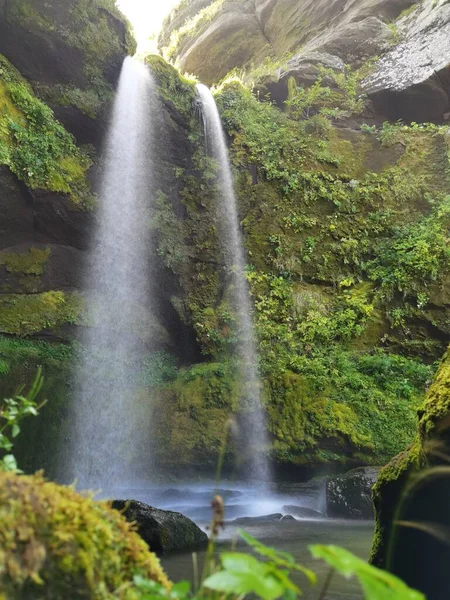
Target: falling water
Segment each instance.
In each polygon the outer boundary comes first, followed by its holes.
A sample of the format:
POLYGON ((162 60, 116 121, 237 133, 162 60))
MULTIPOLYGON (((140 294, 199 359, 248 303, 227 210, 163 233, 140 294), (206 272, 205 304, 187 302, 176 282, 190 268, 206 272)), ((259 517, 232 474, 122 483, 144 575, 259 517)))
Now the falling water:
POLYGON ((238 348, 241 383, 241 401, 244 415, 239 436, 240 444, 249 460, 252 481, 270 482, 269 464, 265 455, 268 445, 265 418, 261 400, 261 383, 258 371, 257 356, 251 311, 251 306, 248 287, 245 275, 245 259, 243 243, 241 238, 234 185, 225 136, 216 103, 209 89, 202 84, 198 84, 197 89, 201 104, 207 150, 218 163, 218 196, 220 201, 219 212, 222 224, 221 231, 227 267, 230 275, 233 295, 233 307, 236 311, 239 330, 238 335, 238 348))
POLYGON ((85 283, 87 310, 87 325, 80 341, 81 355, 74 382, 73 430, 68 446, 65 477, 77 481, 80 488, 108 489, 120 483, 132 481, 150 467, 145 456, 149 417, 144 399, 139 399, 137 389, 139 358, 151 342, 151 324, 149 307, 150 291, 148 279, 148 237, 147 218, 151 183, 149 147, 151 140, 151 106, 154 101, 152 78, 147 68, 133 58, 126 58, 120 78, 106 145, 96 228, 85 283))

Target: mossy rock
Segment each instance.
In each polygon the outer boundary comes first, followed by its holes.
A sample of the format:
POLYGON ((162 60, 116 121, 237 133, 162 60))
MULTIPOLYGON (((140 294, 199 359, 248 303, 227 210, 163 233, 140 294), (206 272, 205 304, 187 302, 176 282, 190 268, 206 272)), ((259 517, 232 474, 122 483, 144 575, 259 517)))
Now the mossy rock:
MULTIPOLYGON (((418 413, 418 432, 413 442, 409 448, 394 458, 387 466, 383 468, 373 490, 373 499, 376 511, 376 528, 371 557, 372 562, 378 566, 385 567, 388 561, 388 556, 396 531, 395 522, 398 517, 397 511, 407 489, 412 483, 420 470, 430 466, 441 464, 440 456, 444 456, 449 450, 449 436, 448 427, 450 411, 450 348, 444 357, 433 383, 429 389, 424 403, 418 413), (434 452, 438 446, 439 452, 434 452)), ((448 464, 445 459, 444 464, 448 464)))
POLYGON ((132 584, 134 575, 140 575, 156 581, 169 588, 170 584, 155 555, 149 552, 145 543, 119 513, 111 508, 106 502, 98 502, 77 493, 71 488, 48 482, 39 474, 32 476, 22 476, 10 473, 0 473, 0 565, 0 593, 11 600, 32 599, 48 600, 57 598, 86 599, 102 599, 115 598, 132 599, 140 597, 132 584))

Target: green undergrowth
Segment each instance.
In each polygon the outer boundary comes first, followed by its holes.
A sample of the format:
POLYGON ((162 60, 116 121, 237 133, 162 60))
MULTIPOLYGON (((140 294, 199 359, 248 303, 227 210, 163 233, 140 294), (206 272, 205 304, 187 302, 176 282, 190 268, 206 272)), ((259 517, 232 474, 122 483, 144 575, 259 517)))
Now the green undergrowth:
POLYGON ((91 164, 90 158, 76 146, 73 138, 54 117, 52 110, 35 97, 30 87, 4 58, 0 56, 0 163, 7 165, 17 177, 32 189, 44 189, 69 194, 73 202, 81 206, 88 205, 91 201, 90 187, 85 175, 91 164))

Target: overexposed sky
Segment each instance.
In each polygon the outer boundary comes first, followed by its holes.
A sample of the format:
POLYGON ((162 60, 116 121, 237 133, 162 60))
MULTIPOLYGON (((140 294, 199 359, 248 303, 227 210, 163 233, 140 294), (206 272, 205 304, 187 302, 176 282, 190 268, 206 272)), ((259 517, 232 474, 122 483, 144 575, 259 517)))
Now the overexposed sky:
POLYGON ((157 34, 161 26, 163 20, 180 1, 181 0, 116 0, 118 6, 131 22, 134 28, 140 51, 147 50, 156 50, 156 43, 149 43, 147 39, 157 34))

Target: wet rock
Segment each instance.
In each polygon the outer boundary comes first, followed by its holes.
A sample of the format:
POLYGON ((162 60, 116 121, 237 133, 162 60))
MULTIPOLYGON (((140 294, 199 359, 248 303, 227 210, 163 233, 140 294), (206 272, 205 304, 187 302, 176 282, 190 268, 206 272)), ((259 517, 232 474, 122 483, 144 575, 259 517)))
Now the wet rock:
POLYGON ((284 505, 282 510, 289 514, 285 516, 289 516, 291 515, 302 518, 323 518, 324 515, 318 511, 307 507, 302 506, 290 505, 284 505))
POLYGON ((291 515, 286 515, 282 517, 281 521, 285 522, 286 521, 295 521, 296 519, 291 515))
POLYGON ((195 523, 180 513, 158 509, 134 500, 115 500, 111 503, 113 508, 122 512, 128 522, 135 522, 139 534, 153 552, 160 554, 174 551, 191 550, 207 547, 208 537, 195 523))
POLYGON ((380 468, 370 467, 362 467, 350 471, 342 475, 339 475, 328 478, 326 485, 327 516, 338 518, 363 519, 372 519, 374 514, 371 496, 371 490, 377 479, 380 468))
POLYGON ((231 520, 231 524, 236 525, 249 525, 262 524, 270 522, 281 521, 283 517, 283 513, 273 513, 273 514, 257 516, 253 517, 244 517, 238 518, 232 521, 231 520))
POLYGON ((392 120, 403 119, 407 121, 423 122, 427 121, 438 122, 445 121, 445 117, 450 108, 450 3, 437 3, 433 0, 426 0, 417 6, 416 10, 399 21, 397 25, 399 42, 391 51, 381 57, 374 73, 365 81, 365 88, 377 111, 382 113, 392 120))

